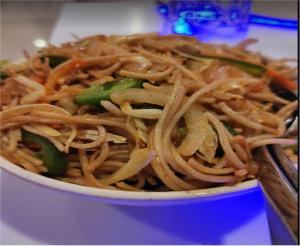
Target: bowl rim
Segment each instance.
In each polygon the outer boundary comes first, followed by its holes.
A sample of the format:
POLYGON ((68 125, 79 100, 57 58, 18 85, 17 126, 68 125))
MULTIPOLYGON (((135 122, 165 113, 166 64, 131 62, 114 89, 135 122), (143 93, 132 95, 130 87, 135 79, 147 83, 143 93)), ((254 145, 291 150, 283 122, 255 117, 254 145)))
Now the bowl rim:
POLYGON ((45 176, 28 171, 17 165, 12 163, 0 155, 0 170, 3 170, 18 177, 35 184, 61 191, 65 191, 81 195, 85 195, 96 198, 107 200, 118 203, 119 200, 144 201, 167 201, 182 200, 199 198, 207 198, 229 196, 239 193, 246 193, 251 192, 259 188, 259 184, 257 179, 247 181, 231 186, 226 186, 203 189, 186 191, 146 192, 133 191, 113 190, 90 187, 73 184, 49 178, 45 176))

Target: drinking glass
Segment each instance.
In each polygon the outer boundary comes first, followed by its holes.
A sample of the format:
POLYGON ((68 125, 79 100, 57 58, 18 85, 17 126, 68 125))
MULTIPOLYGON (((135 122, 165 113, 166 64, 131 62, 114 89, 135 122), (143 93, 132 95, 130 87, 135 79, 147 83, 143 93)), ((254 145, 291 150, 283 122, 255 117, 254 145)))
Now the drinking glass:
POLYGON ((176 1, 168 1, 160 2, 158 8, 159 12, 165 16, 165 21, 164 34, 176 33, 185 35, 196 36, 203 41, 208 40, 212 40, 220 38, 239 39, 243 38, 247 34, 249 16, 251 5, 251 0, 180 0, 176 1))

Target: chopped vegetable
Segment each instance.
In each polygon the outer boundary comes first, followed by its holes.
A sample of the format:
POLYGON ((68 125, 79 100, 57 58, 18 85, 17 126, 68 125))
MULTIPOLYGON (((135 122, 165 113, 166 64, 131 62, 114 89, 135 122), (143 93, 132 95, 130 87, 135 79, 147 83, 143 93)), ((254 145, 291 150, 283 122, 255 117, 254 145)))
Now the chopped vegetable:
POLYGON ((137 134, 139 139, 140 139, 145 143, 147 143, 148 136, 147 131, 148 133, 148 128, 146 124, 144 123, 143 119, 137 118, 133 118, 133 120, 137 129, 138 133, 137 134))
POLYGON ((68 60, 69 58, 63 56, 49 55, 48 56, 44 56, 40 57, 40 60, 44 63, 45 63, 47 57, 49 60, 49 66, 52 68, 54 68, 64 62, 68 60))
POLYGON ((61 133, 50 126, 45 125, 37 123, 32 123, 31 126, 35 129, 36 129, 44 134, 48 135, 46 136, 55 137, 63 135, 61 133))
POLYGON ((1 68, 0 73, 0 81, 4 80, 10 76, 6 73, 7 72, 1 71, 2 70, 2 66, 3 66, 9 63, 9 60, 1 60, 0 63, 1 68))
POLYGON ((27 143, 33 143, 40 146, 40 150, 41 151, 37 152, 37 157, 42 160, 44 164, 47 168, 48 170, 47 174, 51 176, 57 176, 61 175, 66 171, 68 163, 67 155, 65 153, 61 152, 57 149, 53 143, 52 143, 47 139, 43 137, 24 130, 22 130, 22 140, 27 143))
MULTIPOLYGON (((160 90, 161 91, 150 91, 145 89, 139 88, 132 88, 121 91, 115 92, 111 94, 111 100, 115 103, 119 105, 120 105, 125 102, 129 102, 133 104, 138 103, 148 103, 148 104, 164 106, 167 102, 169 97, 168 94, 165 93, 160 90)), ((147 85, 145 83, 143 86, 147 85)))
POLYGON ((104 178, 100 180, 101 183, 106 184, 112 184, 131 177, 137 174, 138 173, 151 162, 155 155, 154 152, 147 148, 142 148, 144 149, 136 149, 132 151, 129 161, 126 164, 116 171, 109 176, 104 178))
POLYGON ((37 102, 39 99, 45 95, 45 91, 44 86, 35 81, 21 75, 19 75, 15 77, 15 81, 16 80, 21 84, 32 89, 32 91, 23 96, 20 101, 21 104, 28 104, 37 102))
POLYGON ((271 78, 283 87, 292 91, 296 90, 298 87, 297 83, 291 81, 282 75, 277 72, 262 65, 255 64, 247 62, 232 58, 219 56, 214 56, 202 54, 200 52, 189 46, 179 46, 181 47, 177 47, 174 51, 182 56, 196 60, 200 60, 201 62, 204 58, 213 59, 217 59, 224 62, 232 65, 252 75, 257 76, 262 76, 266 75, 271 78))
POLYGON ((211 163, 216 154, 216 152, 218 145, 218 137, 215 131, 212 127, 211 125, 208 125, 206 133, 204 139, 203 143, 198 149, 198 150, 204 158, 202 158, 211 163))
POLYGON ((234 136, 238 135, 238 134, 235 129, 231 126, 225 123, 223 123, 224 127, 228 130, 229 133, 234 136))
POLYGON ((134 117, 148 119, 157 119, 161 116, 162 112, 162 110, 158 109, 133 109, 129 103, 127 101, 120 106, 122 112, 127 115, 134 117))
POLYGON ((182 155, 186 156, 190 156, 194 154, 198 149, 205 157, 210 159, 214 157, 217 146, 217 136, 209 123, 207 119, 204 115, 200 106, 198 105, 194 105, 185 113, 184 118, 187 130, 187 133, 177 150, 182 155))
POLYGON ((222 61, 230 64, 246 72, 255 76, 261 76, 265 74, 266 70, 264 67, 259 65, 246 62, 225 57, 220 57, 222 58, 218 58, 222 61))
POLYGON ((118 144, 122 144, 127 142, 127 139, 125 137, 118 135, 110 133, 107 133, 107 139, 105 139, 109 142, 112 142, 118 144))
POLYGON ((0 60, 0 66, 2 66, 7 64, 11 61, 7 60, 0 60))
POLYGON ((55 87, 59 82, 60 79, 69 74, 81 68, 85 65, 85 62, 83 60, 79 59, 71 59, 66 62, 63 63, 56 67, 55 68, 53 71, 51 71, 45 84, 45 89, 48 95, 49 94, 53 94, 55 87))
POLYGON ((86 90, 82 93, 75 97, 75 102, 80 105, 93 105, 98 106, 102 100, 111 100, 111 96, 110 98, 111 93, 128 89, 129 88, 141 88, 143 83, 143 80, 129 78, 125 78, 120 80, 109 82, 103 85, 97 84, 93 85, 86 90))
POLYGON ((178 127, 176 130, 176 131, 180 138, 181 136, 182 138, 186 136, 188 132, 188 131, 186 127, 178 127))
POLYGON ((78 105, 74 103, 73 99, 68 97, 64 98, 63 98, 58 101, 58 105, 67 111, 71 114, 75 114, 78 109, 78 105))
POLYGON ((273 78, 275 82, 276 82, 281 86, 289 90, 294 91, 298 89, 297 83, 291 81, 282 75, 275 71, 271 69, 268 69, 267 71, 267 75, 272 78, 273 78))
POLYGON ((6 73, 7 72, 2 71, 0 71, 0 81, 4 80, 10 76, 6 73))
POLYGON ((179 46, 181 47, 177 47, 174 51, 179 54, 185 57, 193 59, 202 61, 203 58, 213 59, 217 59, 230 64, 246 72, 255 76, 261 76, 265 74, 266 72, 266 68, 260 65, 250 63, 235 59, 227 57, 213 56, 200 54, 200 53, 189 46, 179 46))

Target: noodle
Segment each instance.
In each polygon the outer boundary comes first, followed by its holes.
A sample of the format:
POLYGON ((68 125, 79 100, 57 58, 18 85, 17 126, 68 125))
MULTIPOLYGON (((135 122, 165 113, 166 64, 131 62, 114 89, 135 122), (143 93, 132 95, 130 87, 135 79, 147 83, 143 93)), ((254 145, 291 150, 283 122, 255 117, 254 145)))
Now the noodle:
POLYGON ((150 191, 174 191, 193 190, 239 183, 256 177, 259 166, 256 161, 255 149, 268 144, 294 144, 295 140, 282 138, 286 131, 286 120, 297 110, 298 100, 290 101, 277 95, 269 86, 272 73, 284 83, 297 77, 296 69, 284 65, 288 60, 275 60, 265 59, 260 54, 248 52, 245 48, 256 40, 246 40, 235 47, 213 44, 205 44, 193 38, 175 35, 161 36, 155 33, 124 36, 110 36, 98 35, 76 40, 58 47, 50 45, 32 56, 26 55, 26 62, 19 64, 10 63, 1 67, 1 72, 7 75, 0 86, 1 155, 21 168, 65 182, 103 189, 114 189, 143 192, 150 191), (250 62, 267 70, 266 74, 254 75, 236 64, 250 62), (184 47, 195 48, 195 55, 183 53, 184 47), (236 61, 235 65, 225 61, 230 58, 236 61))

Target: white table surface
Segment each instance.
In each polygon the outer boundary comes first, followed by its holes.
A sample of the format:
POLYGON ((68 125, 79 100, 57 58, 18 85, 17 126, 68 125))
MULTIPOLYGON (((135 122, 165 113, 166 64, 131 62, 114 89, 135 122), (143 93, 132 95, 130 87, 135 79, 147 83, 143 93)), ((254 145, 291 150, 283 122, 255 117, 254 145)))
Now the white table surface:
MULTIPOLYGON (((0 244, 7 244, 270 244, 270 234, 267 222, 265 203, 260 190, 247 195, 218 201, 180 206, 154 207, 129 207, 104 204, 92 199, 52 190, 32 184, 4 172, 0 172, 0 198, 1 202, 0 219, 0 244)), ((141 4, 119 3, 116 9, 114 3, 105 2, 85 4, 80 3, 72 4, 66 4, 56 26, 53 31, 51 41, 53 43, 59 43, 69 41, 72 33, 82 36, 98 33, 110 34, 114 33, 125 34, 152 31, 158 31, 162 24, 156 13, 148 10, 153 6, 150 2, 141 4)), ((297 53, 297 32, 281 29, 273 29, 256 26, 250 26, 249 36, 260 38, 260 43, 254 46, 253 49, 260 50, 272 57, 295 57, 297 53)))

